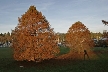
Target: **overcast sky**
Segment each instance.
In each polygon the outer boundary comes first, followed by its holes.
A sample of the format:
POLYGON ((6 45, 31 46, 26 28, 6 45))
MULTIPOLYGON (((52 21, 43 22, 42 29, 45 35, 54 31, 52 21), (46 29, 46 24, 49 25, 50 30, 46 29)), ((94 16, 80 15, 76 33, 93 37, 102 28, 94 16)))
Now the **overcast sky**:
POLYGON ((0 33, 11 32, 11 29, 13 29, 17 26, 18 22, 18 17, 19 17, 27 11, 30 6, 31 5, 32 5, 36 6, 37 10, 42 12, 42 13, 46 18, 49 22, 52 28, 54 28, 54 31, 57 32, 66 33, 68 31, 69 27, 73 24, 78 21, 80 21, 92 32, 103 32, 103 30, 107 30, 108 32, 108 26, 105 26, 101 21, 101 20, 105 20, 108 21, 108 0, 0 0, 0 33))

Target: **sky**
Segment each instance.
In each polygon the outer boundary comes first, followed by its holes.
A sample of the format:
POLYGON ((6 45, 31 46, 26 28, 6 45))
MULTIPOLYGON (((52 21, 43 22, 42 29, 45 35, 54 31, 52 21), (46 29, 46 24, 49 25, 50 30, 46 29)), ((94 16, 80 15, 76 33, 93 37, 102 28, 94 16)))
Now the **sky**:
POLYGON ((11 30, 14 30, 18 23, 18 17, 20 17, 28 10, 31 5, 34 5, 38 11, 42 12, 42 13, 46 18, 49 22, 51 26, 52 29, 53 27, 55 32, 66 33, 71 25, 78 21, 82 22, 90 31, 91 32, 103 32, 103 30, 107 30, 108 32, 108 26, 105 26, 102 22, 101 20, 105 20, 108 21, 108 0, 0 0, 0 33, 4 33, 11 32, 11 30))

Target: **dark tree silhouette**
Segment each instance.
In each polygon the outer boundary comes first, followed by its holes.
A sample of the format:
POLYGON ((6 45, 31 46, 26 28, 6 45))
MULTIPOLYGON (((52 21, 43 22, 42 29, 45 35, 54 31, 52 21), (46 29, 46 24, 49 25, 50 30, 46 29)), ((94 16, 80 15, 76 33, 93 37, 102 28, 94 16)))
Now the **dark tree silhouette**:
POLYGON ((108 25, 108 21, 102 20, 102 23, 106 25, 108 25))

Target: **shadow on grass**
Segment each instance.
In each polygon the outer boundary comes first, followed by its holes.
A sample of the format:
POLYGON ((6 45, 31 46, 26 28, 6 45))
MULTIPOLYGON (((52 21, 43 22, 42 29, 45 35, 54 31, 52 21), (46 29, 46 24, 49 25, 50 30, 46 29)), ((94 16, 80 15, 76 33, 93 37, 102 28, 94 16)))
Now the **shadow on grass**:
MULTIPOLYGON (((95 52, 94 50, 95 54, 99 57, 97 59, 91 60, 81 60, 77 59, 79 60, 65 59, 55 59, 45 60, 41 62, 38 63, 34 62, 30 61, 32 62, 26 61, 15 61, 14 59, 10 58, 0 58, 0 72, 108 72, 108 58, 106 58, 108 54, 107 50, 106 52, 102 52, 102 51, 100 52, 96 50, 95 52)), ((61 54, 65 53, 66 50, 68 52, 67 48, 65 51, 61 52, 61 54)), ((62 47, 61 49, 63 49, 62 47)))
POLYGON ((34 62, 30 61, 32 62, 24 61, 12 61, 9 63, 7 63, 0 68, 1 70, 0 72, 41 72, 39 71, 44 72, 108 72, 108 60, 84 60, 86 61, 82 60, 78 60, 64 59, 52 59, 48 60, 45 60, 41 62, 38 63, 34 62), (24 67, 19 67, 22 66, 24 67))
MULTIPOLYGON (((35 63, 37 62, 28 61, 30 62, 26 61, 12 61, 9 63, 5 63, 7 64, 2 65, 2 67, 0 67, 1 71, 5 72, 9 71, 7 72, 11 71, 9 72, 15 72, 13 71, 18 72, 29 72, 32 71, 30 72, 34 71, 32 72, 36 71, 37 72, 38 71, 49 72, 53 71, 51 72, 56 71, 64 70, 66 66, 67 67, 71 65, 70 64, 74 65, 79 61, 74 61, 74 62, 71 60, 62 60, 58 59, 60 60, 56 59, 51 59, 49 60, 45 60, 41 62, 35 63), (24 67, 19 67, 22 66, 24 67)), ((7 62, 6 59, 5 62, 7 62)))

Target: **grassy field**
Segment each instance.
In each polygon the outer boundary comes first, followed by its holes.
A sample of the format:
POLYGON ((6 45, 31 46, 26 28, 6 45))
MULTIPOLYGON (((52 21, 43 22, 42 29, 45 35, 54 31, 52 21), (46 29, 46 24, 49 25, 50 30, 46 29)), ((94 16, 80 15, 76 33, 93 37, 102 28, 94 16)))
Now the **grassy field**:
MULTIPOLYGON (((10 48, 0 48, 0 72, 108 72, 108 48, 101 48, 97 47, 99 48, 93 48, 93 50, 96 54, 98 58, 94 60, 84 60, 86 61, 82 60, 57 60, 59 59, 46 60, 40 63, 30 62, 18 62, 13 59, 12 56, 13 52, 12 54, 12 49, 10 48), (19 67, 22 66, 24 67, 19 67)), ((69 52, 69 49, 67 48, 61 47, 60 49, 61 51, 59 55, 65 54, 69 52)))

